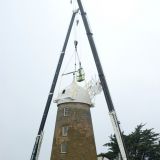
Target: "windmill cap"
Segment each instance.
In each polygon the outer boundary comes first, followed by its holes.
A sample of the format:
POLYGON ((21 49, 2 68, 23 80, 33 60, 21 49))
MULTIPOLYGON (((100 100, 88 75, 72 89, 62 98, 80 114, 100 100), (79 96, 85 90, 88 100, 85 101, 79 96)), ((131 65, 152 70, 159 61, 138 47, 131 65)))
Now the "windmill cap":
POLYGON ((74 80, 71 84, 60 92, 56 100, 54 101, 58 104, 69 103, 74 103, 78 102, 79 103, 83 103, 91 105, 92 103, 91 104, 91 99, 89 94, 87 90, 80 86, 79 86, 74 80))

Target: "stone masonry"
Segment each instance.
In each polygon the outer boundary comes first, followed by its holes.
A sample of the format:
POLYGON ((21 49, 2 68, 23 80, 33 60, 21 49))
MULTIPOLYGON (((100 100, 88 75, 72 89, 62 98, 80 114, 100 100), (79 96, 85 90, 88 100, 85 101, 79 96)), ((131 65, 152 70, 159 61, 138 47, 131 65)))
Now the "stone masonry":
POLYGON ((90 105, 88 104, 76 102, 72 103, 71 102, 67 103, 59 104, 58 107, 56 123, 54 136, 53 141, 51 156, 50 160, 97 160, 95 143, 93 130, 91 116, 90 109, 90 105))

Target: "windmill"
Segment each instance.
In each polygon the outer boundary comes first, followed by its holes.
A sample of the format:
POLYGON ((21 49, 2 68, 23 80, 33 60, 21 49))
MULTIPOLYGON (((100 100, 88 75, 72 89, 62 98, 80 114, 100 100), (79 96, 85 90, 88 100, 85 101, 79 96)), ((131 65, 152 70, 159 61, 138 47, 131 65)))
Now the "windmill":
MULTIPOLYGON (((104 96, 106 100, 109 112, 110 117, 112 124, 117 140, 121 154, 123 160, 127 160, 127 151, 126 151, 122 136, 121 131, 116 114, 112 101, 108 87, 105 76, 103 70, 98 54, 95 43, 93 37, 93 33, 92 33, 86 16, 86 12, 84 10, 81 0, 77 0, 78 8, 79 9, 74 10, 67 33, 63 47, 59 59, 57 67, 55 73, 53 81, 51 87, 48 97, 44 112, 42 118, 41 122, 36 139, 32 153, 31 158, 31 160, 37 160, 40 151, 41 141, 42 143, 43 132, 45 124, 49 110, 50 106, 53 96, 55 88, 64 57, 66 49, 70 35, 75 18, 76 15, 79 11, 80 13, 83 21, 87 36, 91 49, 95 62, 97 69, 100 81, 104 95, 104 96)), ((91 95, 94 95, 94 91, 95 90, 91 89, 91 95)), ((82 73, 81 71, 82 71, 80 67, 79 73, 82 73)), ((80 78, 79 76, 80 79, 84 77, 81 77, 84 74, 81 74, 80 78)), ((93 87, 92 87, 90 88, 95 88, 93 87)))

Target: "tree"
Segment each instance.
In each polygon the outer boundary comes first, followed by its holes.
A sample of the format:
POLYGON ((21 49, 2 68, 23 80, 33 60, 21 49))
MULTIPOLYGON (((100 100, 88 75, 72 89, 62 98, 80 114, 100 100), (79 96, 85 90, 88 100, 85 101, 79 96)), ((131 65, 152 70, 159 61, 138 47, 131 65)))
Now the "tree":
MULTIPOLYGON (((125 144, 128 154, 129 160, 160 160, 160 134, 153 131, 153 129, 143 129, 144 125, 143 124, 139 124, 131 134, 127 135, 122 134, 124 139, 125 144)), ((111 135, 110 138, 110 142, 105 144, 104 146, 108 147, 109 151, 107 153, 103 153, 102 155, 107 158, 111 160, 115 160, 120 152, 119 149, 115 135, 111 135)))

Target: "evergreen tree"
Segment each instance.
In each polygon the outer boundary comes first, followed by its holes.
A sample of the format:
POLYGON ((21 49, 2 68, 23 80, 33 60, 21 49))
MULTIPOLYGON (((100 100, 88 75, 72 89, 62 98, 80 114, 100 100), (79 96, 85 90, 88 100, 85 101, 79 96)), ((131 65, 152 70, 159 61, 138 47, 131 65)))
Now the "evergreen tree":
MULTIPOLYGON (((143 129, 144 125, 143 124, 139 124, 132 133, 128 135, 123 135, 124 140, 125 144, 128 154, 129 160, 160 160, 160 134, 154 132, 153 129, 143 129)), ((115 160, 118 156, 119 152, 120 153, 117 141, 115 135, 111 135, 110 138, 110 142, 105 144, 104 146, 108 147, 109 151, 106 153, 102 153, 103 156, 111 160, 115 160)))

